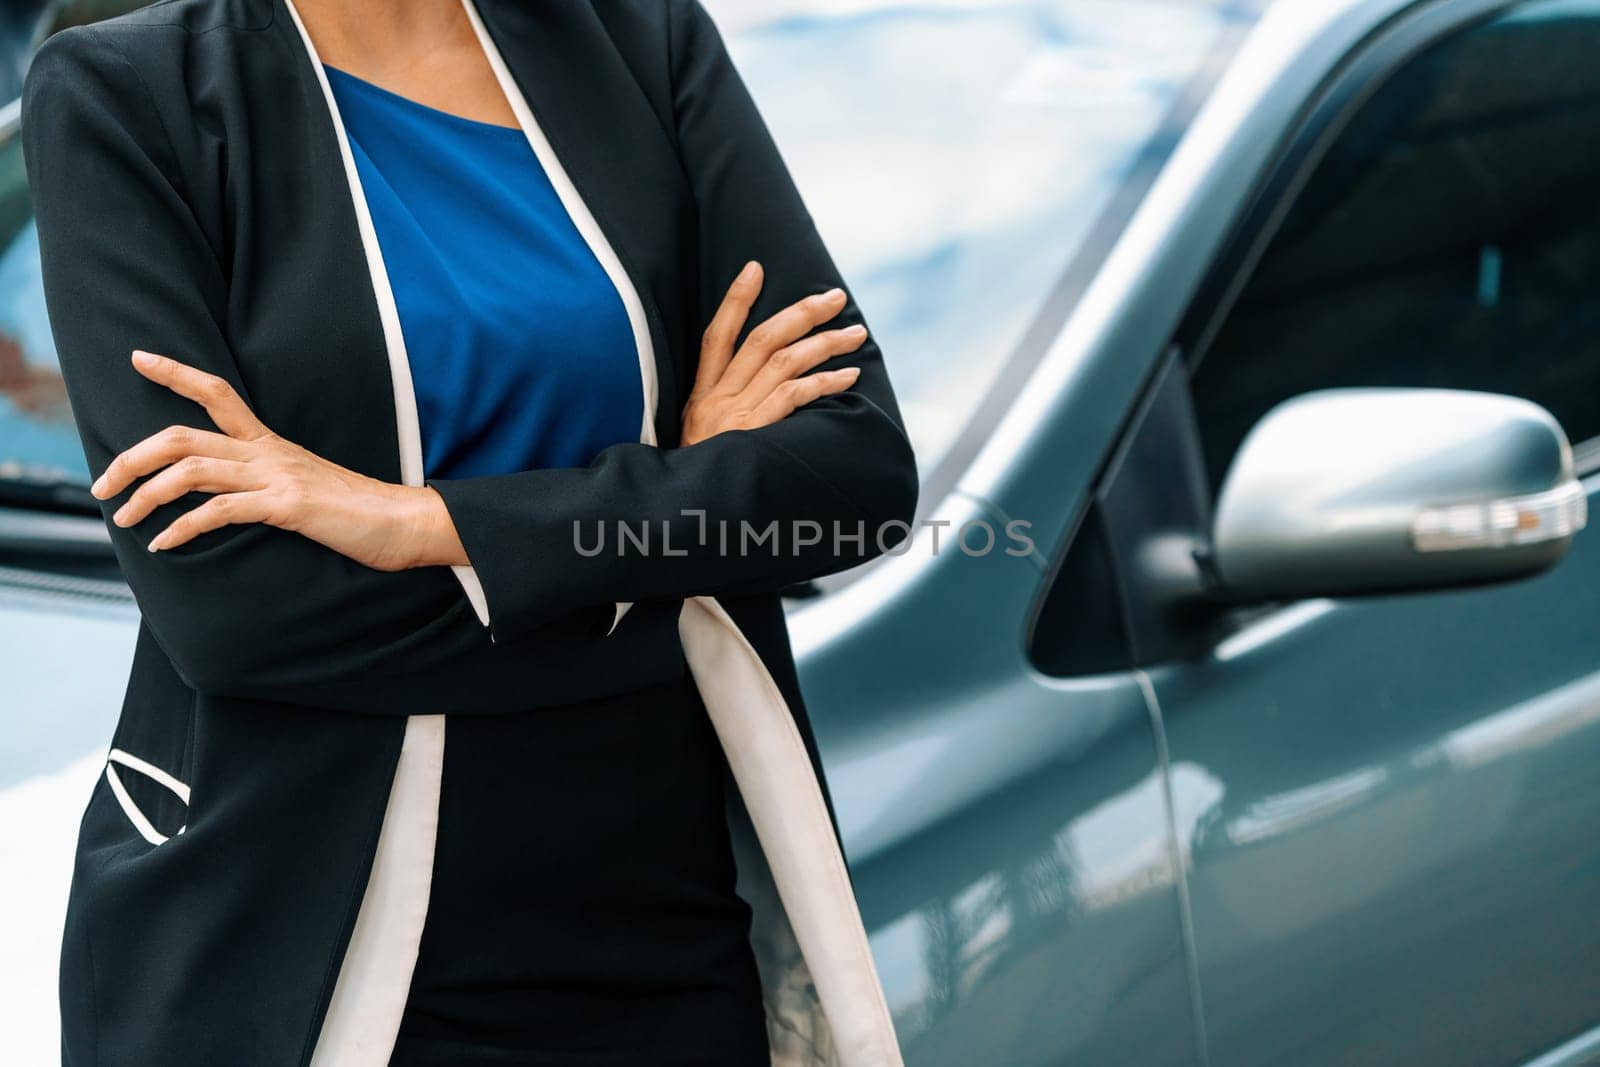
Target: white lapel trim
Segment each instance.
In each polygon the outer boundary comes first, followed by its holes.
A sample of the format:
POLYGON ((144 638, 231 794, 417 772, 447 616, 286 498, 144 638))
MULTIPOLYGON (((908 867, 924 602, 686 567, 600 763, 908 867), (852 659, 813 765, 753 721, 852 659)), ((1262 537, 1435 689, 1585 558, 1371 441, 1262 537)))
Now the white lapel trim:
MULTIPOLYGON (((334 125, 352 199, 385 339, 391 377, 402 483, 409 486, 423 486, 425 474, 415 391, 402 327, 371 214, 338 107, 316 49, 292 0, 284 0, 308 54, 334 125)), ((471 566, 452 566, 452 570, 483 626, 490 625, 487 601, 479 579, 471 566)))
POLYGON ((437 830, 445 735, 443 715, 409 716, 365 891, 309 1067, 386 1067, 400 1029, 428 909, 437 830))
MULTIPOLYGON (((838 842, 811 762, 792 713, 767 668, 726 610, 712 597, 694 597, 685 602, 678 626, 686 657, 726 756, 755 836, 768 872, 755 872, 754 879, 772 882, 782 906, 765 915, 752 899, 754 936, 772 946, 795 942, 821 1005, 821 1019, 807 1018, 803 1001, 797 1009, 790 990, 805 983, 795 974, 769 970, 769 961, 761 958, 769 1012, 784 1011, 790 1018, 769 1024, 775 1063, 822 1067, 898 1067, 902 1062, 896 1034, 838 842), (795 1034, 815 1034, 808 1048, 794 1048, 795 1034)), ((786 971, 796 964, 777 961, 786 971)))
MULTIPOLYGON (((444 715, 409 716, 367 884, 309 1067, 383 1067, 388 1063, 401 1022, 418 953, 430 895, 445 737, 444 715)), ((398 313, 371 216, 342 119, 322 64, 293 0, 284 0, 311 62, 334 127, 384 333, 391 374, 402 482, 414 486, 423 484, 421 439, 413 385, 398 313)), ((475 574, 466 567, 453 569, 481 621, 487 626, 486 601, 475 574)))
MULTIPOLYGON (((649 445, 657 444, 655 425, 658 391, 653 345, 641 300, 614 250, 552 148, 481 19, 472 0, 460 0, 503 93, 567 213, 614 286, 624 306, 634 338, 643 397, 640 442, 649 445)), ((619 601, 608 635, 615 629, 632 604, 619 601)))
POLYGON ((653 345, 643 304, 619 258, 554 151, 471 0, 460 0, 505 97, 570 218, 615 287, 626 311, 635 343, 643 395, 640 441, 648 445, 656 445, 655 421, 658 399, 658 389, 653 345))

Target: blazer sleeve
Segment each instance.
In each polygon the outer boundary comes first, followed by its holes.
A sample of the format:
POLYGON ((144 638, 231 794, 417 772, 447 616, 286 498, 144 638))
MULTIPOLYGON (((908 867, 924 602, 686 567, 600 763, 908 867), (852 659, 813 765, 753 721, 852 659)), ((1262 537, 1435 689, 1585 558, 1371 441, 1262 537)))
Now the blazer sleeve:
MULTIPOLYGON (((570 611, 597 603, 770 591, 850 567, 897 545, 909 532, 919 491, 915 463, 880 351, 871 336, 856 352, 827 361, 823 368, 860 367, 853 388, 803 407, 778 423, 755 430, 726 432, 688 447, 660 448, 634 443, 612 446, 585 468, 430 481, 443 497, 484 590, 496 639, 514 636, 570 611)), ((714 23, 698 0, 671 0, 669 33, 674 129, 697 209, 697 281, 699 323, 707 324, 732 279, 750 258, 762 262, 766 281, 746 327, 752 327, 796 299, 845 285, 714 23)), ((853 298, 827 329, 864 321, 853 298)))
MULTIPOLYGON (((110 34, 90 25, 64 31, 47 40, 32 62, 22 97, 23 148, 36 216, 46 302, 68 395, 92 475, 98 476, 117 453, 171 424, 216 429, 198 406, 139 376, 129 363, 132 348, 163 351, 226 379, 244 392, 222 323, 228 294, 223 268, 188 205, 181 176, 152 97, 110 34)), ((425 670, 489 640, 446 567, 386 574, 367 568, 309 540, 265 525, 234 525, 204 535, 181 547, 153 554, 145 546, 171 520, 207 498, 197 493, 163 507, 130 530, 108 522, 126 495, 102 504, 118 560, 152 634, 187 684, 203 692, 341 707, 355 691, 374 697, 382 686, 403 687, 405 672, 425 670)))

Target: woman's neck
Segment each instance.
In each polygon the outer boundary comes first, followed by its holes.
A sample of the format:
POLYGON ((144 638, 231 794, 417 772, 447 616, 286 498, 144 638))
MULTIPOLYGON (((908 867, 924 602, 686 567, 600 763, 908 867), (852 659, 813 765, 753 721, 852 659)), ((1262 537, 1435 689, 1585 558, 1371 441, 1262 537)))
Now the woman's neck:
POLYGON ((327 64, 422 103, 475 120, 510 127, 518 123, 494 75, 461 0, 293 0, 320 59, 327 64))
POLYGON ((328 63, 356 73, 403 76, 428 66, 430 60, 468 46, 476 47, 475 38, 460 0, 293 0, 320 57, 328 63))

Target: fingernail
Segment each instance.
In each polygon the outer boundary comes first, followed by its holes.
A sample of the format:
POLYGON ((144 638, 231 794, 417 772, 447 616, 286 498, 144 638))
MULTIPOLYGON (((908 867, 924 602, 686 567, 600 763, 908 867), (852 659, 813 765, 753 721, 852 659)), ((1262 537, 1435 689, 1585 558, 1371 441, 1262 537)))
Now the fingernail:
POLYGON ((91 494, 97 498, 102 498, 104 494, 106 483, 105 475, 102 475, 94 481, 90 488, 91 494))
POLYGON ((842 288, 835 287, 825 292, 822 296, 831 301, 843 298, 845 294, 842 288))
POLYGON ((154 354, 144 350, 134 350, 132 354, 133 362, 137 365, 143 367, 149 367, 154 365, 158 361, 159 357, 154 354))
POLYGON ((126 504, 115 512, 113 516, 113 522, 120 527, 126 525, 126 519, 128 510, 126 504))
POLYGON ((152 540, 147 547, 149 552, 153 553, 159 551, 161 547, 157 540, 152 540))
POLYGON ((752 276, 758 265, 757 261, 751 260, 744 265, 739 274, 739 278, 742 280, 748 279, 752 276))
POLYGON ((852 338, 865 336, 867 332, 866 327, 862 324, 857 323, 845 328, 844 333, 852 338))

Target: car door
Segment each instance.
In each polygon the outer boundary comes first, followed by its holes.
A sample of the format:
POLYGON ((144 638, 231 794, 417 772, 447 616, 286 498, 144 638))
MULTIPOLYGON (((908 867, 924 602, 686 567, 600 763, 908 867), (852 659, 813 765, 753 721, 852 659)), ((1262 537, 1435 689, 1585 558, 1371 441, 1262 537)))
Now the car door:
MULTIPOLYGON (((1201 654, 1174 656, 1147 669, 1167 733, 1171 780, 1211 782, 1208 804, 1179 829, 1210 1059, 1217 1064, 1504 1064, 1525 1062, 1600 1027, 1600 534, 1580 532, 1563 562, 1531 580, 1468 590, 1285 604, 1231 614, 1201 654)), ((1438 18, 1422 37, 1375 47, 1314 110, 1175 339, 1187 362, 1207 482, 1215 490, 1246 431, 1279 400, 1327 386, 1438 386, 1515 394, 1545 405, 1565 426, 1592 501, 1600 480, 1600 32, 1600 3, 1535 0, 1462 24, 1438 18)))

